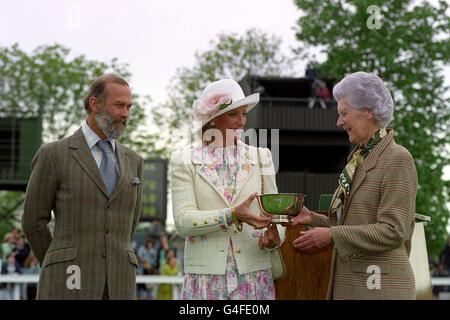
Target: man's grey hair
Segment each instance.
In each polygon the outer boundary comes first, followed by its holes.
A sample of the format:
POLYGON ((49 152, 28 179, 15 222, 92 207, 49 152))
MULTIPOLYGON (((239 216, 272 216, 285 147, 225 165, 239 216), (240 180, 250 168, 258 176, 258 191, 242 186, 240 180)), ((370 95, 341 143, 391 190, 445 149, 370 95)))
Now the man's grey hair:
POLYGON ((393 118, 393 111, 394 107, 392 98, 389 91, 382 80, 376 75, 360 71, 351 74, 347 76, 334 86, 333 91, 333 96, 337 101, 345 97, 350 107, 359 109, 368 108, 372 110, 375 116, 375 120, 381 127, 385 127, 393 118))

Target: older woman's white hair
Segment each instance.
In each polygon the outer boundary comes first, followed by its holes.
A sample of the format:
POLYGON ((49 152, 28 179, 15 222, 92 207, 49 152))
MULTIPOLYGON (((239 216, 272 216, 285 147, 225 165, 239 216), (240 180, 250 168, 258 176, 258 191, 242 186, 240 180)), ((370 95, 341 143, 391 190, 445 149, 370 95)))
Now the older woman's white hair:
POLYGON ((389 91, 381 79, 376 75, 360 71, 351 74, 347 76, 334 86, 333 91, 333 96, 337 101, 345 97, 349 106, 357 109, 370 108, 374 113, 375 120, 381 127, 385 127, 393 119, 393 101, 389 91))

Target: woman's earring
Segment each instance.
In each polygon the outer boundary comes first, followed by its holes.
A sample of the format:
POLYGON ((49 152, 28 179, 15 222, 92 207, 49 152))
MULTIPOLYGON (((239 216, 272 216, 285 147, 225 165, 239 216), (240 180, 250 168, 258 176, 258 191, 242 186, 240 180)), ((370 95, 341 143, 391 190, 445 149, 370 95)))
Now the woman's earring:
POLYGON ((210 123, 211 127, 214 127, 215 124, 212 120, 210 123))

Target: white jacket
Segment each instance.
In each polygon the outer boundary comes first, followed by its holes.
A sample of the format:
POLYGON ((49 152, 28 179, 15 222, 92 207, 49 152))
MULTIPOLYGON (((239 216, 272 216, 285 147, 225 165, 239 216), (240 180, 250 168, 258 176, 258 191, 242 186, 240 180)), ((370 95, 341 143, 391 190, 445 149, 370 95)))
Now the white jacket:
MULTIPOLYGON (((215 180, 218 176, 214 168, 214 163, 198 148, 191 148, 173 153, 171 161, 173 213, 176 229, 179 235, 185 239, 185 273, 202 274, 225 274, 227 253, 231 236, 234 253, 239 274, 247 273, 271 268, 270 253, 264 249, 260 249, 258 245, 259 234, 263 234, 264 229, 258 230, 251 226, 244 223, 242 232, 237 231, 234 224, 228 227, 225 215, 219 209, 235 207, 240 204, 255 192, 261 193, 277 193, 274 169, 270 150, 266 148, 256 148, 239 142, 237 146, 249 148, 239 162, 240 166, 248 166, 249 170, 239 170, 235 194, 232 203, 225 199, 222 191, 215 187, 215 180), (211 169, 203 172, 204 167, 211 169)), ((261 214, 256 198, 251 205, 253 212, 261 214)), ((284 227, 277 225, 282 242, 284 239, 284 227)))

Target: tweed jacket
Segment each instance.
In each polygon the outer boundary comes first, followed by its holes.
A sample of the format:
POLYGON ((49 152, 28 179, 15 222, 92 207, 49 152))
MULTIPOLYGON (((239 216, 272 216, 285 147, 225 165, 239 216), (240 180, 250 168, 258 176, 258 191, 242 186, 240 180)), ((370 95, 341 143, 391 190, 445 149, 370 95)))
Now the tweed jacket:
MULTIPOLYGON (((244 274, 260 270, 271 268, 270 254, 264 249, 260 249, 258 245, 259 234, 263 232, 244 223, 242 232, 237 231, 235 225, 227 226, 225 212, 219 209, 235 207, 240 204, 255 192, 262 193, 277 193, 274 168, 270 151, 266 149, 247 146, 249 150, 238 164, 249 169, 239 171, 235 193, 231 204, 223 195, 223 191, 218 189, 213 182, 219 178, 212 163, 206 157, 202 158, 203 148, 196 148, 192 147, 182 151, 177 151, 172 154, 171 165, 173 212, 176 229, 179 235, 185 239, 185 272, 195 274, 225 274, 226 266, 227 251, 231 237, 237 267, 240 274, 244 274), (201 170, 205 168, 212 170, 201 170)), ((253 212, 261 214, 255 198, 251 206, 253 212)), ((278 228, 281 240, 283 240, 285 228, 280 225, 278 228)), ((243 143, 239 142, 239 146, 243 148, 243 143)))
POLYGON ((417 190, 417 175, 413 158, 405 148, 395 143, 393 129, 387 129, 388 133, 372 150, 356 171, 350 191, 348 205, 342 209, 339 224, 335 214, 329 214, 329 218, 319 214, 313 213, 314 226, 330 226, 334 247, 327 298, 340 299, 415 299, 415 277, 409 259, 415 220, 415 202, 417 190))
POLYGON ((38 299, 101 299, 107 280, 109 299, 135 299, 135 281, 137 260, 130 243, 140 215, 141 204, 142 184, 131 183, 135 177, 142 181, 143 159, 130 149, 116 142, 116 152, 120 169, 120 175, 116 188, 109 197, 98 167, 80 128, 71 136, 43 146, 39 149, 32 162, 32 172, 27 187, 22 224, 24 232, 41 267, 37 296, 38 299), (51 218, 52 210, 55 217, 55 227, 52 235, 47 225, 51 218), (77 284, 77 269, 79 275, 77 284))

